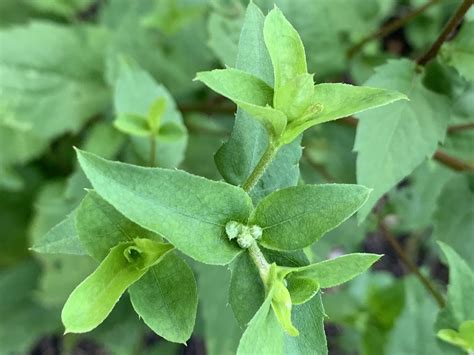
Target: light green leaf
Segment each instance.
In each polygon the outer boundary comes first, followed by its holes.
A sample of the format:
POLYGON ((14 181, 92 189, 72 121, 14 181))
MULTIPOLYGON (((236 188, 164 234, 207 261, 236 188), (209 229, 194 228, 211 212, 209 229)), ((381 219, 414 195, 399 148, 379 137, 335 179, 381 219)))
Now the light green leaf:
POLYGON ((82 333, 90 331, 99 325, 108 315, 125 290, 146 273, 149 267, 156 263, 168 252, 172 249, 171 245, 136 239, 134 243, 124 243, 114 247, 95 271, 80 284, 72 292, 63 308, 61 317, 67 333, 82 333), (144 246, 148 248, 145 251, 144 246))
POLYGON ((319 291, 320 287, 319 283, 315 279, 306 277, 300 277, 296 274, 297 275, 290 274, 286 279, 287 287, 291 297, 292 304, 295 305, 303 304, 311 299, 319 291))
POLYGON ((357 179, 358 183, 374 189, 368 201, 360 211, 358 217, 361 221, 368 215, 379 198, 409 174, 427 158, 432 156, 436 150, 439 142, 444 139, 447 123, 450 113, 449 102, 445 97, 430 91, 423 86, 422 78, 416 69, 416 64, 406 59, 390 61, 378 69, 365 85, 400 91, 407 95, 410 101, 400 101, 358 115, 359 121, 354 149, 358 152, 357 163, 357 179))
POLYGON ((273 90, 266 82, 251 74, 238 69, 229 68, 225 69, 218 69, 210 71, 197 73, 196 79, 202 82, 216 92, 232 100, 238 105, 245 103, 257 106, 264 106, 272 104, 273 96, 273 90))
POLYGON ((186 130, 185 125, 172 122, 168 122, 160 126, 158 133, 159 138, 163 140, 164 141, 172 141, 181 139, 182 137, 186 135, 186 130))
POLYGON ((436 324, 437 329, 449 328, 450 329, 458 329, 462 322, 474 319, 474 309, 471 304, 474 297, 474 272, 467 264, 464 259, 448 245, 442 242, 437 242, 446 257, 449 267, 449 282, 448 289, 447 306, 439 312, 436 324))
POLYGON ((460 31, 453 40, 445 43, 441 49, 440 54, 441 59, 447 64, 453 67, 466 79, 474 82, 474 21, 464 21, 460 31))
POLYGON ((286 114, 289 122, 296 120, 304 116, 308 108, 311 104, 313 100, 314 83, 313 79, 313 75, 305 73, 306 74, 301 74, 285 82, 279 91, 275 92, 273 102, 276 109, 280 110, 286 114))
POLYGON ((166 106, 166 99, 163 97, 159 97, 152 103, 149 110, 148 117, 147 121, 151 131, 153 132, 157 132, 160 125, 161 120, 165 112, 166 106))
POLYGON ((198 73, 196 79, 201 81, 215 91, 229 98, 254 118, 260 121, 265 127, 270 134, 276 137, 280 135, 286 125, 286 117, 282 112, 271 107, 273 99, 273 89, 265 82, 252 74, 236 69, 228 68, 198 73))
POLYGON ((321 288, 327 288, 337 286, 350 280, 369 269, 371 265, 377 261, 382 256, 376 254, 353 253, 306 266, 298 268, 294 271, 290 271, 290 277, 302 277, 312 279, 317 281, 321 288))
POLYGON ((348 218, 362 206, 368 197, 370 190, 362 186, 357 185, 329 184, 327 185, 308 185, 288 188, 274 192, 262 200, 257 206, 251 218, 251 223, 258 225, 263 228, 263 234, 260 243, 269 249, 282 250, 294 250, 306 247, 319 239, 327 232, 336 227, 348 218))
POLYGON ((279 92, 287 81, 291 80, 298 75, 307 73, 306 59, 303 44, 298 33, 288 21, 280 10, 276 7, 266 16, 263 30, 265 43, 269 53, 273 65, 274 71, 275 92, 279 92))
MULTIPOLYGON (((268 145, 269 139, 266 129, 246 112, 238 108, 234 127, 230 139, 219 149, 215 156, 215 161, 219 171, 226 181, 235 185, 242 185, 251 173, 268 145)), ((271 86, 273 82, 273 74, 272 65, 263 38, 263 32, 264 16, 260 10, 254 3, 250 2, 246 11, 244 24, 241 33, 236 64, 237 68, 252 74, 264 81, 271 86)), ((299 162, 301 155, 301 149, 299 139, 292 144, 282 147, 277 154, 272 163, 267 169, 257 185, 251 191, 252 197, 256 202, 275 189, 296 185, 299 175, 299 162)))
POLYGON ((299 120, 289 125, 283 137, 283 142, 290 142, 297 136, 307 129, 315 125, 345 117, 370 109, 378 107, 403 99, 407 99, 406 95, 400 93, 396 91, 375 88, 362 86, 362 87, 339 83, 329 83, 325 84, 319 84, 314 87, 313 103, 317 105, 322 105, 319 111, 305 119, 299 120))
POLYGON ((197 304, 197 291, 196 282, 192 272, 188 265, 179 257, 170 253, 157 265, 150 268, 147 273, 131 286, 129 289, 132 304, 135 310, 147 325, 156 333, 169 341, 183 343, 189 339, 193 330, 196 316, 197 304))
POLYGON ((110 162, 86 152, 79 152, 78 155, 81 166, 97 192, 108 202, 126 217, 143 227, 161 235, 186 254, 204 263, 217 264, 227 264, 242 250, 229 241, 224 232, 224 225, 230 220, 245 221, 250 213, 252 206, 249 196, 241 189, 221 182, 211 181, 182 171, 153 168, 145 168, 117 162, 110 162))
POLYGON ((270 275, 275 274, 272 276, 270 276, 269 285, 266 286, 271 289, 268 293, 272 295, 272 299, 271 304, 273 310, 278 320, 278 321, 285 331, 285 332, 291 336, 298 336, 299 332, 297 328, 292 324, 291 315, 292 317, 292 300, 289 292, 282 280, 277 274, 277 268, 276 264, 272 264, 270 271, 270 275))
POLYGON ((147 118, 143 116, 136 114, 119 114, 113 123, 116 128, 122 132, 126 134, 138 136, 151 136, 151 131, 148 125, 147 118))
POLYGON ((270 292, 266 297, 265 301, 249 323, 240 341, 239 346, 237 351, 237 355, 249 355, 257 353, 262 354, 269 354, 276 355, 283 354, 283 343, 284 333, 271 307, 273 292, 270 292))
POLYGON ((470 320, 462 323, 459 328, 459 332, 451 329, 443 329, 437 332, 437 336, 441 339, 449 343, 459 347, 463 349, 468 352, 474 351, 474 320, 470 320))
POLYGON ((239 355, 267 354, 276 355, 282 355, 286 354, 297 355, 305 355, 309 354, 322 355, 327 354, 327 350, 326 339, 323 326, 324 312, 320 296, 315 297, 310 301, 302 305, 294 307, 292 319, 295 326, 299 329, 300 335, 297 337, 293 337, 285 333, 283 329, 280 325, 274 313, 270 308, 271 302, 271 294, 269 294, 260 308, 250 322, 241 339, 237 353, 239 355))
POLYGON ((87 253, 96 259, 101 260, 106 257, 111 248, 122 242, 131 242, 136 238, 144 238, 159 241, 163 240, 157 234, 141 227, 128 219, 121 214, 94 191, 89 191, 81 203, 77 210, 76 217, 76 227, 79 238, 87 253))
POLYGON ((35 244, 32 248, 35 252, 50 254, 55 254, 59 253, 63 254, 86 255, 86 251, 79 238, 75 226, 75 213, 73 212, 44 235, 35 240, 35 244))

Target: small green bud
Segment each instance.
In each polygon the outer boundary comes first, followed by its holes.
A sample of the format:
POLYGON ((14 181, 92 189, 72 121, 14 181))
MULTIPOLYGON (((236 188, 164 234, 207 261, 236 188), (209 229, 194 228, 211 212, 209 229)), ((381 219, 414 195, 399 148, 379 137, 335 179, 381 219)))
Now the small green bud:
POLYGON ((245 232, 240 234, 237 239, 237 241, 240 247, 244 249, 246 249, 250 247, 255 241, 255 240, 251 234, 250 234, 247 229, 245 232))
POLYGON ((231 240, 237 238, 242 231, 242 227, 243 227, 241 223, 234 221, 230 221, 226 224, 225 229, 226 233, 230 241, 231 240))
POLYGON ((249 227, 249 231, 253 239, 257 240, 261 238, 263 232, 261 227, 256 225, 254 225, 249 227))

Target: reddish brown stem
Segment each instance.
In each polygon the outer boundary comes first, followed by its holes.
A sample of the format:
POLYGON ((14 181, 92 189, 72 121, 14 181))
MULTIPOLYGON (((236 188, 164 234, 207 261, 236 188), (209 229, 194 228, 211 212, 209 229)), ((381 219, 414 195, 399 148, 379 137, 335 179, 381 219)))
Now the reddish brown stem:
POLYGON ((382 234, 387 241, 399 257, 401 261, 406 267, 409 270, 415 275, 434 299, 437 303, 440 308, 442 308, 445 306, 445 302, 444 298, 427 277, 421 273, 417 265, 416 264, 405 251, 397 239, 385 225, 383 222, 379 222, 379 227, 382 234))
POLYGON ((428 51, 417 60, 417 64, 422 66, 426 65, 429 61, 435 57, 439 51, 443 43, 446 41, 462 20, 464 16, 469 9, 473 5, 474 0, 464 0, 463 2, 447 23, 439 36, 428 51))

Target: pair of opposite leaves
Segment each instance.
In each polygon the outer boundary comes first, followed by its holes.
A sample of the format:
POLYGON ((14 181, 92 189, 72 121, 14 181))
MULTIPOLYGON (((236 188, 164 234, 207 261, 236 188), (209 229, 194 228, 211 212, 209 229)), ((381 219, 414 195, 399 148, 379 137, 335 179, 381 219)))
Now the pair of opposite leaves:
POLYGON ((274 87, 250 73, 236 69, 229 68, 198 73, 195 80, 199 80, 218 93, 228 98, 252 117, 262 123, 276 146, 287 145, 305 130, 315 125, 353 114, 368 109, 384 105, 407 97, 399 92, 382 89, 366 87, 360 87, 339 83, 335 83, 314 85, 313 74, 308 74, 304 47, 298 33, 286 19, 280 10, 275 7, 265 18, 263 30, 264 41, 272 63, 274 72, 274 87))
MULTIPOLYGON (((157 168, 145 168, 117 162, 111 162, 85 152, 79 152, 79 162, 97 193, 123 215, 139 225, 164 237, 184 253, 204 263, 223 265, 232 261, 243 250, 226 237, 225 226, 228 221, 238 221, 246 225, 256 224, 262 227, 263 233, 259 243, 269 249, 282 251, 297 250, 310 245, 352 215, 366 200, 370 191, 364 187, 356 185, 311 185, 292 187, 274 192, 261 201, 255 209, 248 194, 240 188, 221 182, 212 181, 180 171, 157 168)), ((141 277, 148 268, 161 260, 162 255, 147 256, 153 250, 139 245, 144 239, 137 239, 131 244, 121 244, 113 249, 96 271, 72 293, 63 311, 63 320, 69 332, 83 332, 92 329, 103 321, 126 288, 141 277), (113 301, 104 308, 102 316, 92 320, 92 324, 71 326, 70 320, 76 316, 80 302, 87 302, 91 291, 88 283, 102 273, 103 264, 117 262, 118 268, 124 268, 127 281, 120 282, 120 289, 113 301), (147 257, 148 263, 140 263, 140 267, 122 253, 133 250, 147 257)), ((272 306, 282 326, 291 334, 297 334, 291 323, 291 305, 304 303, 313 297, 320 287, 331 287, 349 280, 364 271, 378 259, 379 255, 363 254, 351 254, 333 260, 298 268, 278 267, 278 271, 268 284, 268 293, 273 296, 272 306)), ((150 241, 147 246, 162 245, 150 241)), ((168 251, 166 245, 161 247, 164 253, 168 251)), ((99 296, 95 294, 95 302, 100 302, 99 296)))

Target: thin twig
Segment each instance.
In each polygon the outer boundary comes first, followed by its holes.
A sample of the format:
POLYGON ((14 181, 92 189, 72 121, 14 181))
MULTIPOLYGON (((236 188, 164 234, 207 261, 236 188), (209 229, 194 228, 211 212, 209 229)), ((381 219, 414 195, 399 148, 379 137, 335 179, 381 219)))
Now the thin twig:
POLYGON ((439 2, 439 0, 431 0, 423 5, 409 12, 403 16, 392 21, 388 23, 376 31, 372 33, 365 37, 349 49, 347 52, 348 59, 352 57, 359 51, 369 42, 378 38, 383 38, 397 30, 421 14, 433 5, 439 2))
POLYGON ((437 150, 434 155, 433 158, 437 161, 450 168, 453 170, 461 172, 472 171, 474 171, 474 165, 471 164, 454 157, 440 150, 437 150))
POLYGON ((150 138, 150 159, 149 163, 150 167, 154 167, 156 163, 156 139, 154 135, 151 135, 150 138))
POLYGON ((448 134, 452 134, 468 130, 473 129, 474 129, 474 122, 471 123, 461 124, 449 126, 447 130, 447 132, 448 134))
POLYGON ((462 20, 465 14, 473 4, 474 0, 464 0, 460 6, 447 23, 439 36, 428 51, 423 55, 416 61, 418 65, 424 66, 432 59, 436 56, 443 43, 446 41, 462 20))
POLYGON ((382 234, 387 241, 393 249, 397 254, 402 262, 420 281, 435 300, 440 308, 443 308, 445 305, 445 301, 443 296, 439 292, 433 285, 430 280, 421 273, 417 265, 412 260, 400 244, 397 239, 390 231, 383 222, 379 222, 379 227, 382 234))

